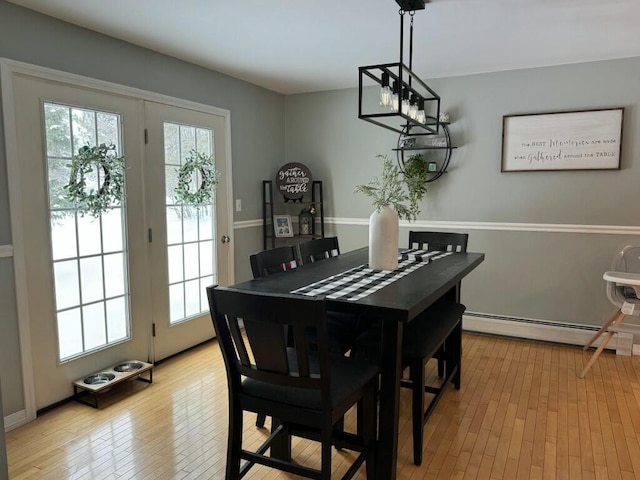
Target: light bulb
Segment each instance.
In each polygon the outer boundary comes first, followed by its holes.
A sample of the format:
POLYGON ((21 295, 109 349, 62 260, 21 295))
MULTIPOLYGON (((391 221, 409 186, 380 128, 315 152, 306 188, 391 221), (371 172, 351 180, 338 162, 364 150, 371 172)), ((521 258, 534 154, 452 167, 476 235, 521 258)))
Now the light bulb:
POLYGON ((426 115, 424 109, 424 99, 421 98, 417 103, 418 103, 417 108, 416 119, 419 123, 424 124, 426 123, 426 115))
POLYGON ((390 107, 392 104, 392 97, 393 93, 389 85, 389 74, 383 71, 381 80, 380 99, 380 105, 384 107, 390 107))
POLYGON ((393 89, 391 106, 391 110, 395 112, 399 112, 399 91, 398 86, 396 81, 394 81, 393 84, 393 89))
POLYGON ((393 94, 391 88, 388 86, 382 86, 380 92, 380 105, 387 108, 392 106, 393 98, 393 94))
POLYGON ((399 104, 399 98, 397 94, 394 94, 392 100, 391 110, 395 112, 398 112, 399 104))
POLYGON ((402 100, 401 104, 402 114, 407 115, 409 114, 410 103, 409 100, 409 93, 407 89, 405 87, 402 92, 402 100))
POLYGON ((417 100, 415 95, 412 95, 408 113, 409 117, 415 120, 416 120, 417 116, 418 109, 417 100))
POLYGON ((409 100, 407 99, 403 99, 402 102, 402 113, 405 115, 409 115, 410 105, 409 100))

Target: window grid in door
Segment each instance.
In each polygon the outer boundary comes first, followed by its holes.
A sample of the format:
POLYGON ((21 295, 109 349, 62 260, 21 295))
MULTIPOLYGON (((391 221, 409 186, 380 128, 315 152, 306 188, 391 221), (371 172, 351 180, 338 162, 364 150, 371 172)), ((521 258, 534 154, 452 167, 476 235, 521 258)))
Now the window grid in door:
MULTIPOLYGON (((114 204, 112 209, 97 218, 79 213, 75 205, 65 197, 64 185, 68 183, 71 172, 70 164, 74 152, 84 145, 93 146, 103 143, 116 145, 116 155, 121 153, 121 117, 117 114, 46 102, 44 106, 49 213, 58 341, 59 361, 63 362, 126 340, 130 338, 129 289, 128 283, 125 220, 124 205, 114 204)), ((99 189, 103 173, 97 169, 87 179, 86 191, 99 189)))
MULTIPOLYGON (((167 231, 168 279, 169 301, 169 323, 174 324, 205 314, 208 310, 206 287, 215 283, 217 277, 214 205, 197 208, 181 204, 174 194, 177 184, 178 170, 184 165, 192 151, 210 156, 214 150, 213 130, 174 123, 164 122, 165 196, 167 231)), ((194 192, 201 183, 201 175, 197 171, 189 186, 194 192)))

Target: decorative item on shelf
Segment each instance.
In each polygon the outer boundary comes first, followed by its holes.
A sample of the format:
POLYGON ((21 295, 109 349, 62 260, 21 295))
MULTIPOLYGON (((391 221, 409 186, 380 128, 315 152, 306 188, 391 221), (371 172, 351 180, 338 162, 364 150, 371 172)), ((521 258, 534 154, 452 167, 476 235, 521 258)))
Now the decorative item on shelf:
POLYGON ((290 215, 274 215, 273 220, 274 232, 276 237, 293 237, 292 221, 290 215))
POLYGON ((71 163, 67 165, 71 170, 69 182, 62 188, 66 191, 65 198, 73 203, 82 216, 87 213, 96 218, 100 217, 102 213, 106 213, 124 200, 124 156, 117 156, 115 144, 107 145, 103 143, 92 147, 86 145, 80 148, 77 154, 72 157, 71 163), (87 183, 95 185, 96 188, 87 187, 87 183))
POLYGON ((177 184, 174 191, 174 197, 177 204, 182 205, 195 207, 197 208, 211 206, 214 200, 215 188, 219 181, 219 173, 215 168, 214 156, 191 150, 185 160, 185 162, 177 171, 177 184), (198 176, 200 181, 198 187, 192 186, 192 182, 198 185, 198 176))
POLYGON ((433 172, 437 172, 438 168, 437 163, 435 162, 430 161, 427 165, 427 171, 433 173, 433 172))
POLYGON ((404 163, 404 168, 403 172, 409 194, 413 202, 417 204, 417 202, 422 200, 427 191, 426 184, 429 172, 424 156, 421 154, 413 154, 404 163))
POLYGON ((446 147, 448 146, 447 142, 447 138, 443 135, 437 135, 433 136, 425 136, 423 140, 423 145, 426 147, 446 147))
POLYGON ((402 136, 399 139, 398 143, 398 147, 401 148, 411 148, 416 146, 416 137, 412 137, 402 136))
POLYGON ((315 211, 314 205, 309 207, 302 209, 299 215, 299 235, 314 235, 315 211))
POLYGON ((407 136, 420 135, 427 133, 439 133, 440 98, 413 70, 413 22, 415 11, 425 9, 425 0, 395 0, 400 7, 400 57, 398 62, 372 65, 359 67, 359 118, 385 128, 407 136), (410 24, 408 66, 403 63, 404 47, 404 21, 406 12, 410 17, 410 24), (366 84, 371 80, 379 86, 379 90, 368 88, 366 84))
POLYGON ((355 191, 371 197, 375 211, 371 214, 369 222, 369 268, 376 270, 396 270, 398 265, 398 247, 399 219, 415 220, 420 211, 417 202, 417 195, 411 191, 400 169, 396 166, 385 156, 377 156, 384 160, 381 178, 374 177, 367 185, 357 185, 355 191))
POLYGON ((310 170, 303 164, 295 162, 291 162, 281 167, 278 171, 276 177, 276 188, 283 196, 285 201, 302 201, 304 194, 311 192, 313 182, 310 170))
POLYGON ((449 112, 441 112, 439 115, 439 122, 444 123, 449 123, 450 121, 450 116, 449 112))

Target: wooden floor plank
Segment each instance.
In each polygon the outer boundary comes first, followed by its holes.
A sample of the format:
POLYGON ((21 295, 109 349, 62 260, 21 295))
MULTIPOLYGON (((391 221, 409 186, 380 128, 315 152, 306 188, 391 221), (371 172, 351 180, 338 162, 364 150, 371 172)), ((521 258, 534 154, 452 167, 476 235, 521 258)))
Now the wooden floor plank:
MULTIPOLYGON (((401 391, 398 467, 398 480, 426 480, 444 478, 510 479, 514 478, 561 479, 640 478, 640 361, 604 352, 583 381, 576 376, 592 354, 578 348, 464 334, 462 388, 458 391, 449 387, 425 428, 424 459, 420 468, 413 464, 409 390, 401 391)), ((227 407, 226 375, 217 344, 213 341, 156 366, 153 384, 96 410, 76 403, 66 404, 6 434, 10 478, 22 480, 58 479, 223 479, 226 459, 227 407)), ((297 460, 315 467, 319 464, 318 444, 295 438, 292 452, 297 460)), ((255 428, 255 415, 247 413, 243 432, 245 447, 257 447, 268 435, 268 429, 255 428)), ((286 480, 293 476, 257 466, 244 478, 256 480, 286 480)), ((336 451, 333 456, 334 478, 346 471, 354 454, 336 451)), ((352 410, 346 417, 347 428, 352 429, 356 418, 352 410)), ((435 378, 435 362, 429 362, 427 376, 435 378)), ((366 478, 362 467, 355 478, 366 478)))

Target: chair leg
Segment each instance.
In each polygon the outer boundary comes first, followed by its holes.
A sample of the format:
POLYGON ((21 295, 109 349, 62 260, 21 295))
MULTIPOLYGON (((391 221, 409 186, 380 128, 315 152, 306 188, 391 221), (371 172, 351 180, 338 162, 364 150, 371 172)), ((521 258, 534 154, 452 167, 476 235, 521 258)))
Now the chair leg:
POLYGON ((265 423, 266 419, 266 415, 262 414, 257 414, 256 423, 256 427, 260 428, 264 428, 265 423))
POLYGON ((613 332, 608 332, 605 336, 597 349, 594 353, 589 361, 579 376, 579 378, 583 379, 589 370, 595 362, 605 347, 613 336, 613 332))
MULTIPOLYGON (((344 417, 341 417, 334 425, 334 431, 340 432, 344 432, 344 417)), ((343 451, 342 447, 338 446, 336 446, 336 450, 339 451, 343 451)))
POLYGON ((226 478, 228 480, 237 480, 241 479, 240 472, 242 440, 243 424, 243 410, 232 405, 231 404, 229 414, 227 455, 226 478))
POLYGON ((359 416, 364 417, 358 427, 358 435, 361 435, 364 447, 370 449, 366 459, 366 468, 367 480, 375 480, 376 472, 376 447, 375 443, 376 438, 377 410, 377 401, 376 388, 372 386, 370 392, 359 402, 358 407, 359 416), (362 410, 361 415, 359 410, 362 410))
POLYGON ((445 361, 446 355, 445 346, 443 345, 438 351, 436 355, 437 355, 437 364, 438 377, 440 378, 444 378, 446 372, 445 371, 445 361))
POLYGON ((331 469, 332 447, 331 437, 332 435, 332 430, 329 426, 325 425, 325 428, 322 429, 321 440, 321 471, 320 480, 331 480, 331 469))
POLYGON ((461 384, 462 353, 462 321, 460 321, 455 328, 446 341, 447 345, 445 349, 448 353, 447 360, 451 366, 451 368, 457 366, 457 370, 452 379, 452 381, 456 390, 460 390, 461 384))
POLYGON ((599 331, 594 334, 583 348, 583 350, 587 350, 608 328, 612 324, 621 316, 625 315, 619 309, 608 321, 603 324, 599 331))
POLYGON ((414 461, 414 465, 421 465, 422 461, 423 433, 424 425, 425 400, 424 397, 425 382, 424 378, 425 374, 425 364, 424 359, 418 359, 410 365, 410 376, 412 384, 412 421, 413 439, 414 461))
MULTIPOLYGON (((286 461, 291 461, 291 435, 287 428, 277 436, 271 444, 271 457, 286 461)), ((280 425, 282 421, 276 418, 272 417, 271 422, 271 432, 273 433, 280 425)))

